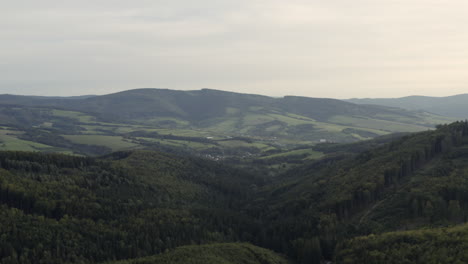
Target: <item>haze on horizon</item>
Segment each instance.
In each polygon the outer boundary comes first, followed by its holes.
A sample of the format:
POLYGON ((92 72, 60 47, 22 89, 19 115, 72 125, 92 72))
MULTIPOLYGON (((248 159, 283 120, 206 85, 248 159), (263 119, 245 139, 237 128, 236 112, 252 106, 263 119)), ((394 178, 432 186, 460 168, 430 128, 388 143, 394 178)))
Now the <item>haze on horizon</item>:
POLYGON ((0 93, 61 96, 109 93, 141 87, 160 87, 183 90, 206 88, 274 96, 295 95, 314 97, 349 98, 356 97, 398 97, 411 95, 446 96, 468 92, 468 29, 467 2, 462 0, 443 1, 429 0, 384 0, 328 1, 308 0, 242 0, 236 1, 214 0, 186 1, 136 0, 62 1, 54 0, 32 1, 4 1, 0 14, 0 93))

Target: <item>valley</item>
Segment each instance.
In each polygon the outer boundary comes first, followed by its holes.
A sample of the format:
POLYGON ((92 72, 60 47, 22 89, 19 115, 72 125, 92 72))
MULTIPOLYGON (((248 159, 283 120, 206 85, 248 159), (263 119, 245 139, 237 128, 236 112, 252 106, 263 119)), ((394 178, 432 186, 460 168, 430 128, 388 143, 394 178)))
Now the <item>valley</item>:
POLYGON ((0 264, 468 264, 468 257, 468 33, 468 1, 216 1, 160 1, 136 0, 64 1, 46 0, 38 1, 2 1, 0 15, 0 264))
POLYGON ((142 100, 155 92, 181 96, 172 105, 170 99, 153 106, 156 97, 146 106, 137 100, 138 108, 118 95, 68 99, 15 97, 1 106, 0 153, 0 233, 1 263, 79 263, 186 263, 189 259, 194 263, 259 264, 328 263, 439 263, 441 259, 465 260, 463 234, 468 233, 465 223, 468 218, 468 191, 467 170, 468 123, 459 121, 446 124, 452 119, 423 112, 376 106, 361 106, 328 99, 288 98, 278 99, 213 91, 179 92, 144 89, 122 93, 142 100), (196 113, 183 98, 196 97, 198 93, 208 93, 224 103, 196 113), (415 256, 404 250, 406 246, 419 254, 415 256), (62 103, 64 100, 86 100, 75 102, 62 103), (428 244, 424 237, 432 237, 428 244))
POLYGON ((401 109, 377 106, 361 106, 337 100, 300 97, 273 98, 257 95, 239 94, 208 89, 197 91, 179 91, 159 89, 137 89, 109 95, 72 98, 59 98, 0 95, 0 150, 22 150, 69 153, 80 155, 100 155, 120 150, 143 149, 159 149, 196 154, 214 159, 224 159, 232 157, 256 157, 265 158, 280 153, 294 153, 295 149, 325 143, 343 143, 364 140, 397 132, 414 132, 432 129, 435 125, 454 121, 454 118, 435 115, 420 111, 413 112, 401 109))

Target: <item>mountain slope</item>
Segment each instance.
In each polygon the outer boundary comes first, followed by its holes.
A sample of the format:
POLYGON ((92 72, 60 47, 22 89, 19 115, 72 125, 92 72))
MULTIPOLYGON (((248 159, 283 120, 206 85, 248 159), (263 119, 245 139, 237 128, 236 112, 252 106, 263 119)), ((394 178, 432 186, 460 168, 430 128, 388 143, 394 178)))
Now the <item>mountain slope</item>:
POLYGON ((440 115, 464 119, 468 118, 468 94, 462 94, 453 96, 443 97, 412 96, 399 98, 376 98, 354 99, 346 100, 349 102, 360 104, 367 104, 387 106, 394 107, 398 107, 411 110, 421 110, 426 111, 440 115))
MULTIPOLYGON (((267 240, 268 247, 281 251, 288 251, 285 241, 298 248, 304 247, 307 241, 319 240, 320 248, 325 259, 333 258, 336 243, 355 236, 405 229, 414 229, 426 227, 454 225, 465 221, 468 216, 468 155, 468 122, 460 122, 441 127, 436 130, 408 135, 379 147, 356 153, 348 152, 331 154, 322 159, 296 168, 280 176, 277 184, 264 187, 259 194, 258 201, 253 203, 251 209, 264 217, 263 221, 269 222, 266 233, 275 234, 267 240), (275 237, 280 237, 281 241, 276 241, 275 237)), ((302 259, 301 255, 295 255, 298 260, 302 259)))
POLYGON ((352 239, 340 245, 336 263, 412 263, 416 264, 449 263, 468 263, 468 257, 466 251, 468 248, 468 225, 465 224, 460 226, 448 228, 430 229, 385 233, 380 235, 371 235, 352 239))
POLYGON ((271 251, 248 244, 232 243, 230 244, 214 244, 195 246, 184 246, 163 254, 145 258, 128 260, 126 261, 112 262, 112 264, 167 264, 184 264, 188 263, 195 264, 292 264, 292 262, 278 255, 271 251))
POLYGON ((253 189, 244 186, 262 186, 263 179, 214 162, 153 152, 138 151, 134 152, 119 152, 100 159, 61 155, 26 152, 0 152, 0 253, 0 263, 93 263, 118 259, 137 258, 160 253, 178 246, 194 244, 239 241, 242 233, 237 229, 249 230, 246 216, 241 216, 239 205, 251 197, 253 189))
MULTIPOLYGON (((257 95, 242 94, 205 89, 197 91, 178 91, 163 89, 137 89, 108 95, 67 99, 0 95, 0 115, 4 115, 4 124, 24 124, 22 120, 10 120, 14 118, 30 118, 27 114, 14 109, 32 109, 30 114, 55 110, 49 119, 43 118, 34 125, 62 123, 76 129, 71 133, 65 130, 65 134, 89 133, 90 127, 98 125, 103 126, 121 124, 157 129, 163 129, 200 131, 223 137, 230 136, 257 137, 270 140, 282 139, 278 144, 285 145, 289 142, 306 143, 318 142, 322 139, 339 142, 350 142, 374 137, 395 132, 411 132, 422 131, 432 128, 437 124, 451 122, 451 119, 419 111, 411 111, 395 108, 379 106, 359 105, 332 99, 313 98, 288 96, 283 98, 275 98, 257 95), (75 112, 67 115, 57 117, 56 113, 64 110, 75 112), (73 121, 70 117, 89 116, 85 119, 79 117, 73 121)), ((99 128, 101 134, 105 128, 99 128)))
MULTIPOLYGON (((319 263, 324 260, 362 259, 362 248, 357 237, 393 231, 430 228, 460 224, 468 219, 468 122, 457 122, 449 125, 439 126, 437 130, 385 138, 342 146, 330 144, 317 146, 326 155, 319 160, 307 162, 274 178, 265 177, 261 172, 256 175, 255 164, 246 171, 232 168, 224 163, 148 151, 132 151, 118 152, 99 158, 82 157, 24 152, 0 152, 0 262, 91 263, 129 259, 133 261, 155 261, 184 255, 205 260, 202 251, 226 257, 234 251, 252 261, 251 254, 237 244, 225 251, 217 247, 190 247, 180 251, 170 251, 180 246, 218 243, 247 242, 282 253, 301 263, 319 263), (339 245, 350 245, 347 252, 339 245)), ((375 248, 371 255, 381 256, 388 244, 396 252, 405 243, 417 246, 426 237, 439 236, 442 242, 420 245, 429 248, 435 245, 441 249, 451 247, 450 241, 460 241, 452 234, 446 239, 438 230, 391 236, 383 235, 374 241, 374 236, 363 242, 375 248), (416 239, 406 243, 404 239, 416 239)), ((458 249, 468 250, 463 242, 458 249)))

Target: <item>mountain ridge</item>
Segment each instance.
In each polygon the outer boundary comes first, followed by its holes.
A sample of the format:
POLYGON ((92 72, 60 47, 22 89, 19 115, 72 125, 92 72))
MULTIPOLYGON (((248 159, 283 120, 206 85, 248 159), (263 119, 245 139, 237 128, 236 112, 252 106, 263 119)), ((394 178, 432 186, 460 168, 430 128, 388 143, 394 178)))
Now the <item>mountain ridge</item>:
MULTIPOLYGON (((402 258, 409 263, 425 263, 409 252, 400 252, 407 238, 413 248, 441 249, 440 258, 449 257, 443 249, 451 246, 450 241, 459 242, 458 229, 465 235, 468 230, 466 225, 458 226, 447 239, 434 227, 457 226, 468 218, 468 122, 456 122, 449 125, 438 126, 436 130, 359 142, 347 145, 316 145, 327 155, 315 161, 304 161, 298 166, 273 178, 254 170, 255 164, 247 169, 232 167, 227 164, 194 157, 139 150, 115 152, 98 158, 28 152, 0 152, 0 230, 3 234, 0 241, 6 250, 0 261, 9 263, 20 258, 33 262, 37 260, 47 263, 79 262, 88 263, 130 259, 129 262, 153 263, 157 260, 179 257, 183 260, 192 257, 203 258, 205 250, 217 258, 220 247, 196 246, 200 244, 247 242, 284 254, 301 263, 320 263, 336 259, 336 263, 363 263, 370 259, 402 258), (366 250, 360 240, 373 247, 372 254, 360 254, 366 250), (425 234, 441 238, 428 245, 425 234), (415 232, 391 234, 385 233, 409 228, 415 232), (178 250, 178 246, 190 246, 178 250)), ((221 257, 236 251, 255 263, 266 263, 245 251, 246 247, 232 244, 222 250, 221 257)), ((281 258, 256 247, 256 251, 276 263, 282 263, 281 258)), ((462 252, 468 244, 464 243, 455 250, 462 252)))
POLYGON ((450 116, 458 118, 468 118, 468 107, 466 103, 468 100, 468 94, 460 94, 456 95, 441 97, 421 96, 417 95, 398 98, 352 98, 345 101, 361 104, 368 104, 390 106, 399 107, 411 110, 422 110, 441 115, 450 116))
MULTIPOLYGON (((164 115, 190 115, 197 108, 212 106, 204 109, 203 117, 207 115, 206 112, 212 110, 223 110, 227 107, 272 107, 284 111, 289 111, 309 117, 322 120, 339 113, 364 114, 368 115, 372 112, 383 114, 396 113, 406 115, 413 114, 394 107, 389 107, 362 105, 337 99, 296 96, 286 96, 278 98, 254 94, 238 93, 212 89, 191 90, 187 91, 151 88, 141 88, 103 95, 76 98, 72 101, 64 101, 64 98, 8 95, 0 95, 0 104, 25 104, 31 106, 42 106, 61 107, 79 111, 96 112, 101 114, 110 112, 107 108, 119 106, 121 107, 130 106, 140 109, 150 109, 164 115), (317 106, 323 108, 317 110, 317 106), (150 103, 154 105, 144 105, 150 103)), ((118 113, 123 114, 122 109, 115 109, 118 113)), ((137 112, 136 110, 132 111, 126 109, 127 113, 137 112)))
POLYGON ((433 128, 437 125, 451 122, 455 120, 421 111, 411 111, 393 107, 360 105, 335 99, 291 96, 276 98, 261 95, 236 93, 210 89, 190 91, 145 88, 131 90, 105 95, 67 99, 51 97, 36 97, 5 95, 0 95, 0 118, 3 129, 0 133, 0 141, 3 141, 3 149, 18 150, 15 146, 24 146, 23 150, 44 149, 48 151, 59 150, 88 155, 92 153, 99 155, 113 151, 134 148, 157 147, 161 145, 222 157, 227 153, 242 153, 246 155, 285 148, 289 149, 324 142, 354 142, 392 133, 425 131, 433 128), (223 139, 242 138, 247 140, 228 142, 223 139))

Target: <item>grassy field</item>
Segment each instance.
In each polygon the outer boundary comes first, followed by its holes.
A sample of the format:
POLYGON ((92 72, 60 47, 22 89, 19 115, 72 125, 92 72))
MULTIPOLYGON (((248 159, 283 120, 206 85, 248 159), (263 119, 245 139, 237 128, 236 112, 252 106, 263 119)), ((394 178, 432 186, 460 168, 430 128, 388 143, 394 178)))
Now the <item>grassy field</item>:
POLYGON ((314 124, 315 122, 315 120, 309 118, 296 115, 288 114, 286 115, 274 114, 269 115, 279 121, 286 123, 291 126, 306 124, 314 124))
POLYGON ((176 136, 193 137, 218 137, 219 139, 219 135, 217 133, 213 133, 208 131, 204 131, 191 129, 154 129, 152 130, 145 130, 152 132, 150 131, 156 132, 162 135, 172 135, 176 136))
POLYGON ((303 155, 307 157, 303 158, 309 160, 318 159, 324 156, 325 155, 321 152, 315 151, 311 149, 297 149, 299 150, 295 150, 284 152, 279 153, 267 156, 264 156, 259 159, 268 159, 280 157, 292 156, 296 156, 303 155))
MULTIPOLYGON (((287 113, 265 113, 253 112, 259 109, 250 109, 250 111, 239 114, 240 109, 227 109, 231 116, 219 120, 214 119, 197 129, 192 128, 188 128, 189 123, 180 119, 168 117, 164 117, 154 118, 148 121, 146 126, 140 125, 119 124, 96 122, 89 116, 78 112, 55 110, 57 115, 65 116, 74 118, 86 123, 85 121, 94 121, 92 124, 80 125, 87 130, 82 133, 92 135, 121 135, 136 131, 156 132, 163 135, 169 135, 193 137, 209 137, 215 139, 221 139, 229 135, 233 136, 238 135, 252 137, 270 137, 293 138, 300 140, 295 132, 291 133, 287 130, 295 126, 310 125, 313 129, 300 131, 303 139, 309 138, 312 142, 316 142, 321 139, 325 139, 333 141, 344 141, 346 142, 366 139, 370 136, 364 136, 357 133, 344 133, 343 131, 350 128, 368 132, 377 135, 383 135, 399 131, 415 132, 429 129, 423 125, 406 124, 394 121, 382 120, 345 116, 335 116, 330 118, 329 122, 319 122, 303 116, 287 113), (169 128, 158 127, 158 124, 163 124, 168 122, 173 124, 177 127, 169 128), (278 121, 282 124, 275 123, 267 124, 274 121, 278 121)), ((397 117, 389 116, 381 118, 395 119, 397 117)), ((402 122, 410 121, 400 117, 402 122)), ((427 122, 432 122, 437 120, 430 120, 427 122)), ((428 119, 433 116, 427 115, 428 119)))
POLYGON ((79 112, 71 111, 59 110, 55 109, 51 111, 54 116, 61 117, 71 118, 79 121, 85 123, 94 122, 96 121, 95 117, 79 112))
POLYGON ((181 128, 184 127, 189 126, 190 124, 188 121, 176 118, 168 117, 159 117, 161 118, 156 118, 141 120, 137 120, 137 121, 145 124, 152 125, 167 126, 174 125, 181 128))
POLYGON ((254 141, 251 143, 245 141, 239 140, 225 140, 221 141, 218 141, 216 142, 222 146, 229 148, 237 148, 241 147, 248 148, 256 148, 263 151, 267 151, 275 148, 271 147, 273 146, 259 142, 254 141))
POLYGON ((217 133, 230 133, 228 134, 234 133, 238 130, 237 126, 239 123, 239 118, 237 117, 233 117, 235 118, 232 118, 220 120, 209 126, 202 128, 206 130, 217 133))
POLYGON ((241 112, 240 109, 231 107, 227 107, 225 111, 226 111, 226 114, 231 115, 235 115, 241 112))
POLYGON ((334 116, 327 121, 334 123, 340 124, 356 128, 365 128, 369 129, 385 131, 390 132, 403 132, 401 131, 410 132, 416 132, 428 130, 429 128, 424 126, 418 125, 401 123, 392 121, 380 120, 368 118, 364 118, 344 116, 334 116))
POLYGON ((34 142, 20 139, 17 137, 18 131, 8 130, 0 130, 0 150, 4 150, 31 151, 45 151, 55 149, 54 147, 34 142))
MULTIPOLYGON (((214 153, 224 152, 228 153, 251 152, 258 153, 277 149, 290 150, 301 146, 314 144, 324 139, 330 142, 352 142, 368 139, 378 135, 384 135, 394 132, 415 132, 431 129, 423 124, 446 123, 453 119, 422 113, 412 113, 419 116, 420 125, 402 123, 415 121, 410 117, 387 114, 379 117, 383 119, 361 118, 354 116, 334 116, 327 121, 318 121, 311 118, 274 109, 267 110, 261 107, 252 107, 244 109, 232 107, 225 109, 226 115, 222 117, 216 117, 192 123, 182 118, 167 117, 161 116, 148 119, 137 120, 127 123, 103 121, 87 113, 54 109, 46 109, 39 125, 35 124, 32 128, 39 128, 64 137, 73 143, 108 147, 114 151, 138 148, 154 147, 154 143, 172 147, 177 147, 191 151, 204 151, 213 148, 214 153), (160 135, 170 135, 183 138, 164 139, 157 135, 148 134, 155 132, 160 135), (247 137, 251 141, 237 140, 226 140, 230 137, 247 137), (200 138, 207 138, 215 143, 200 142, 200 138), (128 139, 134 135, 145 138, 128 139), (134 132, 143 132, 139 134, 130 134, 134 132), (199 138, 193 140, 189 138, 199 138)), ((4 132, 0 137, 2 144, 0 149, 53 151, 55 147, 20 139, 13 135, 4 132)), ((300 151, 291 151, 291 155, 300 154, 300 151)), ((315 158, 315 153, 309 153, 310 158, 315 158)), ((60 148, 56 151, 68 151, 60 148)))
POLYGON ((255 136, 263 131, 264 135, 274 135, 278 137, 297 137, 296 133, 287 133, 288 128, 303 125, 309 125, 313 126, 314 130, 306 131, 302 132, 303 136, 308 137, 316 142, 321 138, 328 139, 329 133, 333 134, 333 140, 342 140, 346 138, 358 140, 368 139, 357 134, 346 134, 342 131, 349 128, 358 129, 370 132, 377 135, 384 135, 396 131, 404 131, 408 129, 411 131, 421 131, 426 128, 422 126, 409 125, 383 120, 363 120, 356 118, 341 117, 337 116, 328 123, 324 122, 319 122, 309 118, 297 115, 289 114, 273 114, 245 113, 242 117, 236 116, 212 125, 205 128, 206 130, 213 131, 217 133, 227 133, 251 136, 255 136), (279 121, 285 125, 276 124, 266 125, 273 121, 279 121), (392 127, 392 130, 385 130, 381 127, 392 127), (258 126, 263 126, 263 130, 258 130, 258 126))
POLYGON ((269 122, 270 122, 275 120, 275 118, 268 115, 256 114, 248 114, 250 115, 246 115, 242 118, 242 122, 243 126, 255 126, 269 122))
POLYGON ((217 145, 190 141, 183 140, 179 140, 163 139, 155 138, 137 137, 136 139, 150 142, 155 143, 160 143, 158 144, 165 145, 175 147, 189 148, 193 150, 203 150, 211 147, 215 147, 217 145))
POLYGON ((213 140, 213 143, 204 143, 186 140, 180 140, 164 139, 156 138, 138 137, 135 139, 140 140, 175 147, 189 148, 196 151, 200 151, 215 147, 215 148, 228 149, 233 149, 244 148, 246 149, 251 148, 255 148, 262 152, 277 149, 271 145, 256 141, 249 142, 241 140, 213 140))
POLYGON ((94 135, 63 135, 63 137, 72 142, 78 144, 92 145, 103 146, 110 148, 114 151, 121 150, 131 149, 135 149, 141 147, 139 144, 136 144, 125 139, 121 136, 116 136, 94 135))
POLYGON ((136 131, 142 131, 153 132, 158 130, 147 126, 143 126, 135 125, 106 123, 98 122, 99 123, 93 122, 93 123, 81 124, 80 127, 84 129, 86 129, 81 133, 88 134, 110 134, 108 133, 117 134, 124 134, 136 131))
MULTIPOLYGON (((419 124, 425 125, 444 124, 451 123, 457 120, 454 118, 439 116, 432 115, 428 113, 424 112, 419 112, 421 113, 416 113, 416 116, 420 119, 419 124)), ((383 119, 389 119, 394 121, 406 123, 410 123, 414 122, 414 119, 410 118, 405 118, 401 116, 391 115, 387 115, 379 114, 375 116, 383 119)))

